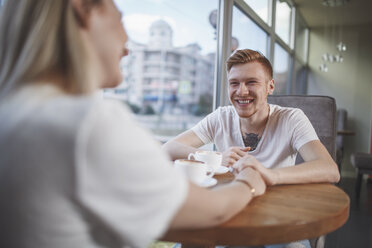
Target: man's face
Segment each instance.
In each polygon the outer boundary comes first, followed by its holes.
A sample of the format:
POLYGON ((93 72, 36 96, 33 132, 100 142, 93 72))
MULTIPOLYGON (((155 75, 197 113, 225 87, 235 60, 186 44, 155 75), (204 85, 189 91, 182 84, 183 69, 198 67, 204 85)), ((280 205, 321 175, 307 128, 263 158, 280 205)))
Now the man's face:
POLYGON ((257 62, 249 62, 251 63, 239 64, 234 65, 228 73, 228 81, 229 97, 239 116, 243 118, 248 118, 260 111, 265 109, 267 105, 267 95, 273 93, 274 89, 274 81, 269 76, 262 65, 257 62))

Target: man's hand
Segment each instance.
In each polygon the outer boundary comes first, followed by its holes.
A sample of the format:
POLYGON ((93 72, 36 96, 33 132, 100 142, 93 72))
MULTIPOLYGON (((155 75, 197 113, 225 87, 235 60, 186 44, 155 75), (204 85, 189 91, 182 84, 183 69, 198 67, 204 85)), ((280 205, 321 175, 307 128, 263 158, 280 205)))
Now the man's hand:
POLYGON ((236 175, 236 179, 240 179, 249 182, 249 183, 255 190, 255 196, 263 195, 266 189, 266 185, 260 173, 253 169, 248 167, 246 167, 240 171, 238 175, 236 175))
POLYGON ((254 156, 247 154, 246 155, 239 159, 233 166, 233 167, 238 173, 248 167, 250 167, 258 171, 261 175, 267 185, 272 185, 276 184, 277 180, 277 174, 274 170, 265 168, 254 156))
POLYGON ((222 161, 221 165, 224 166, 230 167, 234 165, 237 161, 246 155, 249 150, 250 152, 251 148, 249 147, 230 147, 230 148, 222 153, 222 161))

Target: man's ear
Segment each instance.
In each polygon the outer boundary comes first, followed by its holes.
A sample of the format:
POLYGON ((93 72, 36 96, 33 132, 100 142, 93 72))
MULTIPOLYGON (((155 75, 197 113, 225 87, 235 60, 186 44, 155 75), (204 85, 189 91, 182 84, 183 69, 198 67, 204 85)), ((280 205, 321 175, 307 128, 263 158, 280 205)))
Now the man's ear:
POLYGON ((88 27, 89 11, 89 10, 83 0, 71 0, 71 2, 74 14, 77 22, 80 27, 84 28, 88 27))
POLYGON ((268 94, 271 95, 273 94, 275 88, 275 84, 274 79, 271 79, 268 83, 268 94))

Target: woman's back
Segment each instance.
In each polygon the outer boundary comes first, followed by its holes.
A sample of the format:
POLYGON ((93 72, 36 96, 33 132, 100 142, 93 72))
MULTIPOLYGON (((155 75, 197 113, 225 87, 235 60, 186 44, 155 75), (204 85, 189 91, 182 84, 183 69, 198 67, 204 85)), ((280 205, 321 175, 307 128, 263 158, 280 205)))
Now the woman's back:
POLYGON ((153 240, 159 237, 169 228, 190 228, 212 226, 223 222, 241 210, 255 196, 265 192, 265 184, 260 175, 249 167, 239 173, 238 178, 246 180, 250 185, 237 181, 211 192, 188 182, 187 178, 172 167, 168 157, 148 132, 142 130, 122 104, 105 101, 92 95, 98 88, 117 87, 122 81, 120 58, 129 54, 126 45, 128 38, 122 23, 122 16, 112 0, 15 0, 6 2, 0 16, 0 196, 0 247, 14 248, 105 247, 145 247, 153 240))
POLYGON ((172 170, 165 156, 160 156, 160 146, 148 138, 148 134, 137 127, 123 107, 109 101, 104 101, 98 96, 77 97, 65 95, 51 85, 26 87, 0 105, 0 149, 2 153, 0 160, 0 180, 2 184, 0 191, 0 208, 1 232, 3 237, 0 241, 0 247, 120 247, 126 244, 137 246, 150 242, 153 237, 164 231, 169 220, 184 199, 186 192, 186 181, 181 175, 172 170), (151 213, 151 218, 146 217, 146 212, 151 213), (167 208, 163 208, 163 202, 167 202, 167 208))
POLYGON ((3 153, 0 157, 0 180, 3 184, 0 188, 1 209, 0 213, 2 238, 0 243, 7 242, 0 247, 56 247, 52 245, 60 243, 64 247, 83 247, 78 244, 87 243, 88 236, 81 235, 86 231, 87 227, 79 213, 79 209, 68 200, 74 198, 74 143, 77 126, 72 124, 80 122, 84 118, 83 114, 87 111, 88 104, 78 100, 64 97, 51 99, 51 95, 60 93, 50 86, 45 88, 35 87, 29 87, 16 94, 4 104, 0 105, 0 149, 3 153))

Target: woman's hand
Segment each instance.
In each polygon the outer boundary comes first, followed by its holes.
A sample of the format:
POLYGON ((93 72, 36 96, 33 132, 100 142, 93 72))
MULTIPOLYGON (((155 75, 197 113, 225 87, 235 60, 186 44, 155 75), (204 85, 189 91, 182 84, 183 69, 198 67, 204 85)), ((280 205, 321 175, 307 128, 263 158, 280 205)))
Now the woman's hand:
POLYGON ((278 180, 277 179, 278 176, 275 170, 269 169, 263 166, 254 156, 247 154, 246 155, 238 160, 233 166, 233 167, 238 173, 248 167, 250 167, 254 169, 259 172, 267 185, 275 185, 278 180))
POLYGON ((230 167, 234 165, 237 161, 246 155, 249 150, 250 152, 251 148, 249 147, 230 147, 230 148, 223 152, 222 155, 222 161, 221 165, 224 166, 230 167))
POLYGON ((243 180, 247 182, 255 189, 254 196, 263 195, 266 189, 266 185, 264 181, 259 172, 258 173, 255 169, 248 167, 246 167, 240 171, 236 177, 236 179, 243 180))

